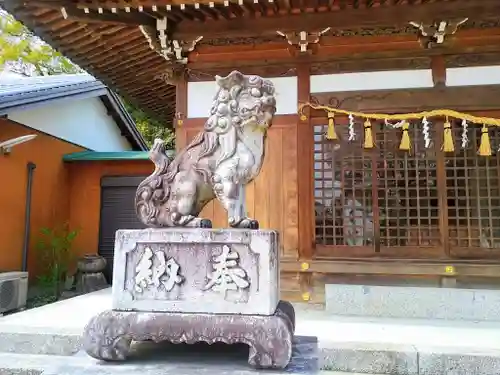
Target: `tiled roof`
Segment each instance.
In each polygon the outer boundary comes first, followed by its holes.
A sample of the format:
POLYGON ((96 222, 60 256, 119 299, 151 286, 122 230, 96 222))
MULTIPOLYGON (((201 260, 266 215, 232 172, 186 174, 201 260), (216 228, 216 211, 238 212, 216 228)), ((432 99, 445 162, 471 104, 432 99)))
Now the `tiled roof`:
POLYGON ((65 74, 63 75, 43 76, 27 77, 8 75, 0 75, 0 97, 8 95, 45 90, 46 89, 85 83, 94 82, 98 81, 94 77, 88 74, 65 74))
POLYGON ((38 105, 46 105, 56 100, 72 98, 73 99, 99 97, 110 112, 123 133, 136 150, 146 150, 147 146, 130 115, 117 95, 106 87, 103 83, 88 74, 68 74, 64 75, 29 77, 15 77, 7 75, 0 76, 0 116, 5 115, 14 110, 19 110, 38 105))

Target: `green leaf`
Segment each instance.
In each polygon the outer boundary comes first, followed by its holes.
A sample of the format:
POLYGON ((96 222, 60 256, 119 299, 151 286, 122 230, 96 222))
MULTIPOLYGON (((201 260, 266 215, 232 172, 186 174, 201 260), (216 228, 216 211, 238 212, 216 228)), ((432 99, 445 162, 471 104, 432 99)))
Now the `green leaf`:
POLYGON ((78 233, 75 229, 74 231, 69 232, 66 238, 68 242, 69 241, 70 242, 74 240, 78 233))

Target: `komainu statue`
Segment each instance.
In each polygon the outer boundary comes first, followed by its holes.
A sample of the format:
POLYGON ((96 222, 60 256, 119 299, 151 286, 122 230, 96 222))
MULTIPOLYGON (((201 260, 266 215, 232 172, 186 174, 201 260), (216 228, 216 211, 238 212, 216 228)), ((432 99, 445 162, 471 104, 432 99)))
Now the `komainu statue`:
POLYGON ((246 76, 236 70, 225 77, 215 77, 219 88, 203 130, 172 161, 167 157, 164 142, 156 139, 150 153, 150 158, 155 164, 155 171, 139 185, 136 195, 136 209, 139 219, 146 225, 152 227, 173 227, 177 226, 210 228, 212 224, 210 220, 197 217, 204 206, 216 197, 228 213, 228 224, 234 228, 243 228, 258 229, 258 221, 247 217, 245 205, 244 187, 258 175, 264 160, 264 154, 266 133, 276 110, 275 90, 273 83, 258 76, 246 76))

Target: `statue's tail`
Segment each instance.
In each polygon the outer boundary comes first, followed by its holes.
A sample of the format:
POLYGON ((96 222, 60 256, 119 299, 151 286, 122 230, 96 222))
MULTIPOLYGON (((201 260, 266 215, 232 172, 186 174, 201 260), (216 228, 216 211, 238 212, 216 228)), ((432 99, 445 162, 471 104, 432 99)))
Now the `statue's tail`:
POLYGON ((136 194, 135 201, 136 214, 140 221, 144 224, 151 227, 158 227, 163 225, 157 221, 160 211, 163 205, 168 199, 170 194, 170 176, 169 169, 171 161, 167 155, 164 141, 160 139, 156 139, 150 151, 149 156, 155 166, 154 172, 139 184, 136 194))

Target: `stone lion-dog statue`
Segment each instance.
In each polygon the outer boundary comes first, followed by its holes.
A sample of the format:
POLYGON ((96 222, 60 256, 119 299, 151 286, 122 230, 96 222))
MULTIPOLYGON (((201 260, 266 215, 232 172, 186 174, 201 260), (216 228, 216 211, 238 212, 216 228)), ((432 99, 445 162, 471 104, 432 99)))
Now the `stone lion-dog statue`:
POLYGON ((164 141, 156 139, 149 155, 155 166, 155 171, 138 186, 135 203, 137 215, 141 222, 150 227, 191 227, 212 228, 212 222, 208 219, 198 217, 205 205, 217 197, 227 212, 229 226, 235 228, 259 229, 259 222, 246 216, 244 186, 258 176, 264 160, 265 142, 266 134, 276 110, 275 88, 272 82, 255 75, 246 75, 234 70, 226 77, 215 76, 219 87, 214 99, 209 118, 206 122, 202 131, 172 160, 167 156, 164 141))

